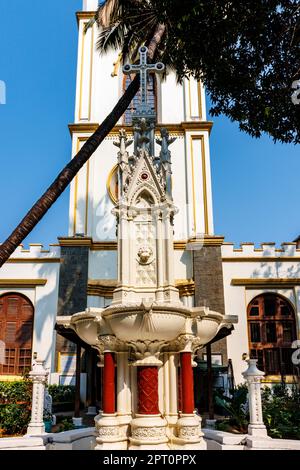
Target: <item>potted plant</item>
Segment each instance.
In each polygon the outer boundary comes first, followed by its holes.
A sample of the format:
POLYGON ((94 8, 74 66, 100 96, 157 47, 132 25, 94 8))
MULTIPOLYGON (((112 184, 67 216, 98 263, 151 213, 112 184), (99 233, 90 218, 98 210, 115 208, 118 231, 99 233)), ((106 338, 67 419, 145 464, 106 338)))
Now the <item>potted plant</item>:
POLYGON ((45 432, 49 433, 53 430, 52 429, 53 416, 51 412, 45 409, 43 415, 43 419, 45 427, 45 432))

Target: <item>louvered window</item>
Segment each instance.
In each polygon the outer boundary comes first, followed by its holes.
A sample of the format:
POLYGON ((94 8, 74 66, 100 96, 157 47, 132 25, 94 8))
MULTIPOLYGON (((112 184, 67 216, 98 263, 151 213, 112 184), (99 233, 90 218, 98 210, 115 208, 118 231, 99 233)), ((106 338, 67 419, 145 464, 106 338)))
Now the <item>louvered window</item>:
POLYGON ((3 347, 3 351, 0 355, 0 375, 21 375, 30 369, 31 365, 32 349, 33 321, 34 310, 30 301, 24 296, 17 294, 8 294, 0 297, 0 340, 3 347))

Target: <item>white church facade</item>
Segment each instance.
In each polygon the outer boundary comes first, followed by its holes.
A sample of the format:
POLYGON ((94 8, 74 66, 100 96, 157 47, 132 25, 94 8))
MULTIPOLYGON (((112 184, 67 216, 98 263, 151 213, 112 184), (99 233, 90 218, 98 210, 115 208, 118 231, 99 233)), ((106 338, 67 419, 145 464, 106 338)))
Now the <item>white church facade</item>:
MULTIPOLYGON (((235 383, 242 383, 245 364, 242 359, 243 353, 259 360, 258 365, 266 374, 264 381, 271 384, 283 381, 293 383, 298 380, 299 370, 291 359, 293 342, 300 338, 300 242, 284 242, 279 250, 274 243, 262 243, 259 249, 250 243, 242 243, 239 249, 214 232, 212 187, 209 140, 213 125, 206 117, 205 93, 202 84, 192 79, 177 84, 175 77, 171 72, 164 81, 156 74, 150 75, 148 83, 148 99, 156 113, 157 121, 153 137, 153 155, 158 156, 161 151, 162 128, 167 130, 170 146, 172 169, 169 183, 176 212, 172 229, 172 246, 168 247, 168 256, 158 274, 172 285, 168 294, 176 296, 186 310, 205 307, 234 320, 219 330, 217 336, 197 350, 197 359, 205 362, 209 354, 214 364, 224 368, 230 363, 235 383), (171 277, 169 267, 172 263, 173 272, 171 277)), ((102 391, 96 388, 102 379, 96 350, 79 338, 71 328, 64 328, 62 317, 68 318, 87 309, 109 309, 120 287, 120 271, 129 276, 134 268, 125 260, 120 268, 120 244, 117 233, 116 211, 122 183, 118 169, 118 140, 124 129, 128 140, 134 140, 135 131, 132 125, 132 116, 138 105, 138 95, 123 117, 72 182, 70 196, 68 235, 58 237, 58 241, 46 250, 40 245, 30 245, 29 251, 20 246, 0 270, 0 381, 19 379, 32 364, 33 354, 45 361, 50 383, 75 384, 76 369, 81 382, 81 398, 89 406, 102 400, 102 391)), ((100 57, 96 49, 97 33, 96 25, 85 32, 85 26, 92 17, 99 1, 85 0, 83 8, 77 15, 79 33, 75 119, 69 126, 72 142, 72 158, 76 154, 117 102, 130 80, 123 72, 116 51, 100 57)), ((165 394, 164 384, 167 365, 163 360, 158 372, 159 392, 165 394)), ((130 250, 129 244, 122 247, 123 253, 130 250)), ((165 407, 160 396, 159 408, 165 407)), ((145 277, 152 278, 148 270, 145 277)), ((143 232, 139 236, 142 245, 143 232)))

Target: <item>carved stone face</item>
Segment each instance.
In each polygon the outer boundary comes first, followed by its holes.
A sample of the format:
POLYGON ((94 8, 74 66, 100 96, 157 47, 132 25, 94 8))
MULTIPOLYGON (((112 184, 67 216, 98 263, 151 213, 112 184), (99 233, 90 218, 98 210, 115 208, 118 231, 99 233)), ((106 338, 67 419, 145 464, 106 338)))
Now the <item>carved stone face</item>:
POLYGON ((139 262, 142 264, 146 264, 150 259, 153 253, 151 248, 146 246, 144 246, 139 249, 138 254, 139 262))

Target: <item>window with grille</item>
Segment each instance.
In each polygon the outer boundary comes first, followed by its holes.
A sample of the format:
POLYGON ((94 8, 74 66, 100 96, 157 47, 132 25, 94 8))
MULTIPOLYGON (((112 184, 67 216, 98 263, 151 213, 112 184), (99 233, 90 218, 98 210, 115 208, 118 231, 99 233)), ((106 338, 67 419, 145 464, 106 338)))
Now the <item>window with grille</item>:
POLYGON ((268 375, 292 375, 294 371, 291 358, 293 351, 290 344, 296 339, 296 326, 294 309, 289 301, 280 296, 273 294, 265 294, 257 297, 249 304, 247 313, 248 317, 248 331, 250 356, 258 360, 258 367, 268 375))
POLYGON ((19 294, 8 294, 0 297, 0 339, 4 344, 4 353, 0 363, 0 375, 22 375, 31 368, 32 347, 33 325, 34 310, 30 301, 25 297, 19 294))
MULTIPOLYGON (((151 108, 157 113, 157 108, 156 85, 156 79, 154 74, 149 74, 147 81, 147 101, 151 108)), ((139 90, 132 101, 130 105, 125 112, 124 117, 124 124, 131 125, 132 123, 132 116, 140 102, 141 98, 141 94, 139 90)), ((134 77, 130 75, 125 75, 123 85, 124 91, 127 89, 134 77)))

